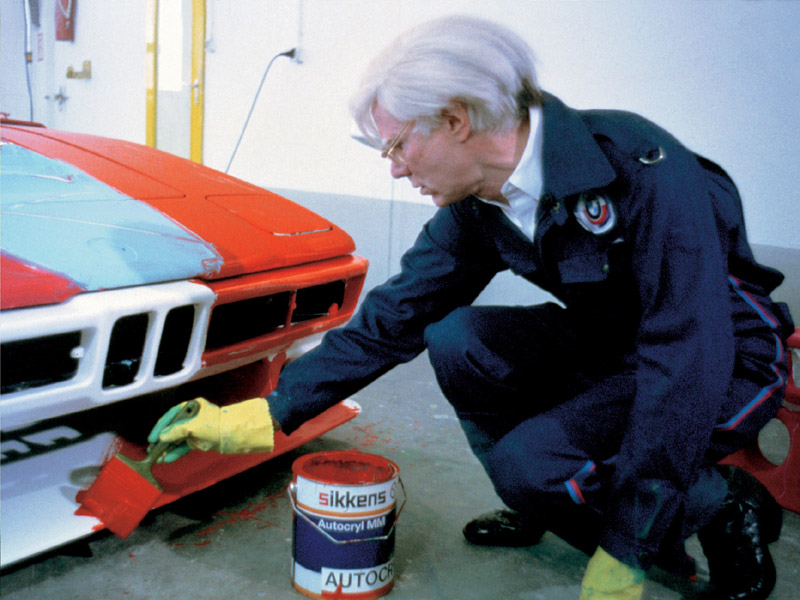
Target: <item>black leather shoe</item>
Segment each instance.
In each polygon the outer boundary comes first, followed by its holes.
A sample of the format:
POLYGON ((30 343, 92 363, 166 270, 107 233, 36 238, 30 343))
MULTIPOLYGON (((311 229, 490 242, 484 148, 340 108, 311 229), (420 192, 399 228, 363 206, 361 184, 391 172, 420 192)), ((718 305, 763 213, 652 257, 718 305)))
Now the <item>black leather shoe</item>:
POLYGON ((508 510, 497 510, 484 514, 469 522, 463 529, 463 534, 468 541, 477 545, 515 547, 529 546, 537 544, 545 532, 545 528, 526 515, 508 510))
POLYGON ((779 538, 782 521, 782 509, 760 482, 739 468, 726 467, 721 470, 729 483, 729 491, 721 507, 709 523, 697 533, 708 562, 710 574, 710 597, 716 600, 765 600, 774 588, 776 578, 775 567, 767 545, 779 538))

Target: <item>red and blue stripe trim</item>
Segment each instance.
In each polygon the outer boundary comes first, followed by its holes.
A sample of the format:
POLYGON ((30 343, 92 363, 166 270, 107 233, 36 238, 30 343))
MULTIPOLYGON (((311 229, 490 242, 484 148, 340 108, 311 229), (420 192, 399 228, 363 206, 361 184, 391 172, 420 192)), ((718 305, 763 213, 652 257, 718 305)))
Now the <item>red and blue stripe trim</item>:
POLYGON ((755 410, 771 397, 774 392, 782 387, 786 382, 786 378, 778 368, 784 359, 785 351, 783 343, 778 333, 780 326, 778 320, 765 309, 751 294, 742 288, 740 280, 729 274, 728 279, 736 292, 758 315, 766 323, 775 331, 772 335, 775 343, 775 358, 769 367, 775 375, 775 380, 759 390, 758 394, 735 415, 725 423, 717 426, 717 430, 726 431, 734 429, 755 410))
POLYGON ((574 477, 564 483, 568 493, 572 499, 577 504, 587 504, 576 478, 579 478, 589 474, 596 470, 596 465, 593 461, 589 460, 575 475, 574 477))
POLYGON ((728 275, 728 279, 731 284, 738 295, 743 298, 748 305, 756 311, 760 318, 770 325, 771 328, 775 329, 779 329, 779 321, 772 315, 748 292, 742 288, 741 281, 732 275, 728 275))

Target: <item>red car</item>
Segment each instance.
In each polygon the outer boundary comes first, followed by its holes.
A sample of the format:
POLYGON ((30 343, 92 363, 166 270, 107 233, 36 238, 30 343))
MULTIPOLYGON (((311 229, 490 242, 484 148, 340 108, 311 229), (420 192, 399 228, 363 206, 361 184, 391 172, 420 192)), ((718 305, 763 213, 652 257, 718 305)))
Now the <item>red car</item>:
MULTIPOLYGON (((2 566, 7 565, 103 529, 103 524, 80 508, 75 496, 91 484, 104 463, 117 451, 136 459, 144 457, 147 433, 160 415, 176 402, 201 395, 218 404, 266 395, 274 386, 283 365, 316 344, 325 330, 346 323, 356 306, 367 269, 367 260, 354 255, 354 242, 344 231, 311 211, 266 190, 189 161, 138 144, 88 135, 59 132, 31 123, 3 121, 1 146, 2 252, 0 259, 0 331, 2 371, 0 404, 2 431, 2 566)), ((274 455, 231 456, 196 452, 171 465, 156 465, 154 474, 165 488, 157 507, 196 491, 297 446, 358 414, 358 404, 346 400, 288 437, 278 433, 274 455)))

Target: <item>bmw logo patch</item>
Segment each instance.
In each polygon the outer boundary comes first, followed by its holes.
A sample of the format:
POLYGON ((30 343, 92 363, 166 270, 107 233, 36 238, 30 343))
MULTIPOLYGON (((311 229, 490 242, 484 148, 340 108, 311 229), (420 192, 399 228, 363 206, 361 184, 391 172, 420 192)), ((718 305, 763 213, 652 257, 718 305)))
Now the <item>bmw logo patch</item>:
POLYGON ((615 209, 611 201, 604 197, 600 196, 591 196, 587 194, 582 194, 579 198, 574 212, 575 216, 582 227, 591 233, 598 235, 605 234, 614 228, 617 218, 615 209))

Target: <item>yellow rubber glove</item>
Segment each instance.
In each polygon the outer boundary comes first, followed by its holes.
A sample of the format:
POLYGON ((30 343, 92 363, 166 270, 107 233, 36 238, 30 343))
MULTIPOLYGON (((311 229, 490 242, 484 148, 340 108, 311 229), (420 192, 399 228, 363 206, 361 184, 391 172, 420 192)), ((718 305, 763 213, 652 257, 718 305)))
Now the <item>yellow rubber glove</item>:
POLYGON ((580 600, 638 600, 642 597, 645 575, 644 570, 628 566, 610 555, 599 546, 588 564, 581 586, 580 600))
POLYGON ((197 398, 200 408, 195 416, 169 424, 172 419, 185 403, 174 406, 160 418, 148 436, 151 445, 158 441, 173 442, 183 442, 160 458, 159 462, 172 462, 180 458, 193 449, 208 451, 214 450, 224 454, 243 454, 272 452, 274 445, 274 432, 273 423, 266 400, 262 398, 255 398, 230 405, 219 407, 202 398, 197 398))

